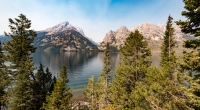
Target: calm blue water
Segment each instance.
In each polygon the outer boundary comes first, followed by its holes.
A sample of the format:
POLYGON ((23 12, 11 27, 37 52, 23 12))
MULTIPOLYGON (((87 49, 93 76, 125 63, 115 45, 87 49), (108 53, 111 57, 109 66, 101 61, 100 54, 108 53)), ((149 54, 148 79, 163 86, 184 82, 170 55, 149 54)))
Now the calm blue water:
MULTIPOLYGON (((36 67, 38 67, 40 62, 46 67, 44 68, 48 67, 51 72, 54 76, 59 76, 60 68, 61 70, 62 65, 65 65, 67 68, 68 76, 69 80, 70 80, 68 84, 69 86, 72 90, 73 94, 78 94, 81 96, 83 93, 83 88, 87 85, 88 81, 88 77, 89 79, 93 74, 97 80, 101 72, 103 67, 104 53, 102 52, 64 52, 58 53, 60 52, 54 53, 47 53, 40 51, 36 51, 33 55, 33 59, 36 67)), ((111 56, 112 74, 114 74, 115 69, 119 63, 119 54, 117 53, 111 53, 110 56, 111 56)))
MULTIPOLYGON (((69 80, 70 80, 68 84, 71 89, 75 99, 83 98, 83 94, 84 88, 87 84, 88 82, 88 78, 89 78, 93 75, 94 75, 96 79, 96 81, 99 76, 103 68, 104 53, 102 52, 67 52, 47 53, 40 51, 37 50, 33 55, 33 59, 36 67, 38 67, 40 62, 45 66, 45 69, 47 66, 54 76, 59 76, 60 68, 61 70, 62 65, 65 65, 67 68, 68 76, 69 80)), ((112 53, 110 54, 111 60, 112 70, 112 74, 114 74, 116 68, 120 61, 120 55, 117 53, 112 53)), ((159 53, 157 53, 153 52, 152 59, 152 65, 158 66, 159 64, 159 53)))

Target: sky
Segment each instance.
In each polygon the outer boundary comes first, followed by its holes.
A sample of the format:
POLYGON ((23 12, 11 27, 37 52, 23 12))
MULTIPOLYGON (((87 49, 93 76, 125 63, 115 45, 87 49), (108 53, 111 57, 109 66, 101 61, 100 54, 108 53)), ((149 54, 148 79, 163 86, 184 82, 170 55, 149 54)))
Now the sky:
POLYGON ((140 24, 145 22, 149 22, 155 24, 166 24, 168 15, 170 15, 174 18, 174 22, 181 19, 186 19, 180 15, 184 9, 184 5, 183 0, 0 0, 0 35, 4 35, 4 31, 9 32, 9 24, 8 19, 11 18, 13 19, 18 17, 20 14, 24 14, 30 20, 32 24, 31 29, 38 31, 51 27, 62 22, 66 22, 67 21, 74 26, 77 26, 82 28, 86 36, 92 39, 96 42, 101 42, 108 31, 111 30, 115 31, 122 26, 126 26, 128 29, 133 28, 140 24))

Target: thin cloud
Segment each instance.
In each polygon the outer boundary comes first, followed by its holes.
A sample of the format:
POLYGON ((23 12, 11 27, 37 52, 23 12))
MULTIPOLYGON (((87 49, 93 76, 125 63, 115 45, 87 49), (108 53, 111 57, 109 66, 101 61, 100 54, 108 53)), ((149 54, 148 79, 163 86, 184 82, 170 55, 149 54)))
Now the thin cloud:
POLYGON ((32 20, 32 26, 31 28, 37 31, 46 29, 55 25, 61 22, 68 21, 74 26, 78 26, 82 28, 86 36, 93 39, 94 41, 98 42, 102 41, 104 37, 109 30, 116 30, 122 26, 126 26, 130 28, 134 27, 141 23, 148 21, 154 23, 165 23, 167 18, 166 16, 170 13, 174 16, 175 20, 179 19, 181 17, 181 13, 180 13, 183 9, 184 5, 181 0, 154 0, 150 1, 144 0, 136 1, 138 0, 128 0, 124 1, 116 0, 98 0, 100 1, 94 0, 67 0, 61 1, 53 0, 49 1, 33 0, 0 0, 0 36, 5 31, 9 31, 8 24, 8 18, 15 18, 21 13, 26 15, 28 19, 32 20))

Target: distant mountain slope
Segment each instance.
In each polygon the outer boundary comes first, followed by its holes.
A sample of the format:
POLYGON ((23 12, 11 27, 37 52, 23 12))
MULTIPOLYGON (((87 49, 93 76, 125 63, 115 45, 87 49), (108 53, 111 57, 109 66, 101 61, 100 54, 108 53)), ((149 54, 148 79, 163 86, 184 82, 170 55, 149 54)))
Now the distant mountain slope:
POLYGON ((63 22, 59 24, 50 28, 48 28, 45 30, 43 30, 36 33, 38 34, 37 36, 34 44, 39 48, 44 50, 45 51, 79 51, 94 50, 98 50, 97 46, 90 41, 87 37, 86 38, 82 29, 78 27, 75 27, 67 22, 63 22))
POLYGON ((71 24, 68 23, 70 22, 64 22, 60 23, 52 27, 48 28, 44 30, 43 31, 43 32, 47 32, 48 35, 55 34, 55 33, 69 30, 74 30, 78 32, 84 37, 91 41, 94 45, 97 45, 94 41, 86 36, 85 35, 83 31, 80 27, 76 26, 74 26, 71 24))
POLYGON ((3 42, 1 43, 6 42, 10 40, 10 38, 3 35, 0 35, 0 41, 3 42))
MULTIPOLYGON (((70 22, 63 22, 54 26, 41 31, 37 31, 37 36, 34 41, 34 46, 35 46, 39 49, 41 49, 45 51, 77 51, 98 50, 97 45, 96 43, 87 37, 85 35, 82 29, 81 28, 76 26, 76 27, 70 24, 68 23, 70 22)), ((10 40, 10 38, 2 35, 0 35, 0 38, 1 42, 5 42, 9 40, 10 40)))
MULTIPOLYGON (((157 40, 162 40, 163 38, 166 27, 166 25, 164 24, 152 24, 148 22, 144 22, 146 23, 143 23, 134 28, 130 29, 130 31, 134 32, 136 29, 140 31, 141 35, 142 33, 143 35, 146 39, 157 40)), ((174 35, 175 33, 174 37, 175 35, 176 40, 182 40, 182 36, 184 35, 181 31, 181 29, 177 26, 179 25, 174 24, 173 27, 175 30, 174 35)))
MULTIPOLYGON (((135 31, 136 29, 139 30, 139 31, 149 43, 150 47, 153 48, 159 48, 161 46, 164 35, 165 30, 166 26, 165 24, 153 24, 146 22, 139 25, 134 28, 132 28, 129 30, 124 26, 120 27, 117 31, 114 31, 110 30, 105 36, 103 40, 98 47, 100 50, 104 50, 105 48, 105 44, 108 42, 110 45, 115 47, 119 49, 124 43, 126 39, 129 35, 130 33, 135 31)), ((181 45, 184 38, 196 39, 194 37, 187 35, 181 32, 181 30, 178 26, 174 24, 173 26, 175 30, 174 35, 176 39, 178 44, 181 45)))

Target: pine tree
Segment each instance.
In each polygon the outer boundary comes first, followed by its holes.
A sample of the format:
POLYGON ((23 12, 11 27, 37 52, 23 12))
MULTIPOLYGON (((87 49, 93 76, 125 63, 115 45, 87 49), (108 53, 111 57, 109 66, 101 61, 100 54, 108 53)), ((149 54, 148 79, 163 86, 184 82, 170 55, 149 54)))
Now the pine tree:
POLYGON ((180 65, 182 74, 183 81, 181 82, 187 82, 187 84, 184 84, 183 88, 185 95, 187 98, 188 105, 195 109, 195 110, 199 110, 200 108, 200 73, 199 75, 200 67, 200 53, 196 51, 186 52, 185 50, 183 53, 183 61, 180 65))
MULTIPOLYGON (((187 40, 185 41, 183 46, 186 48, 190 48, 194 49, 190 52, 183 51, 183 61, 180 65, 183 73, 184 74, 185 72, 186 76, 182 78, 187 79, 183 81, 190 83, 187 85, 185 87, 185 94, 188 99, 188 104, 196 110, 199 110, 200 108, 200 92, 199 87, 200 89, 200 84, 199 80, 200 80, 199 72, 200 70, 199 65, 200 59, 199 61, 200 53, 199 49, 200 45, 200 40, 198 39, 194 40, 187 40)), ((200 36, 200 1, 198 0, 184 0, 185 6, 184 5, 185 10, 183 11, 182 12, 182 16, 184 16, 188 19, 184 21, 182 21, 180 20, 176 22, 180 27, 182 32, 186 33, 187 34, 192 34, 196 36, 200 36)))
MULTIPOLYGON (((163 43, 161 47, 161 60, 160 65, 163 66, 167 64, 165 63, 171 62, 175 62, 175 57, 174 53, 175 53, 173 49, 174 48, 176 43, 174 35, 174 28, 172 27, 173 23, 172 22, 173 18, 170 16, 169 15, 166 27, 166 29, 163 43)), ((167 65, 171 67, 170 68, 174 67, 174 65, 173 65, 169 64, 171 65, 167 65)))
POLYGON ((8 53, 6 56, 6 61, 8 61, 11 63, 8 67, 9 70, 13 72, 9 75, 12 80, 12 85, 9 86, 8 90, 8 94, 10 94, 7 101, 11 110, 14 109, 14 110, 19 109, 17 110, 27 109, 31 108, 30 101, 31 91, 32 91, 30 87, 30 75, 32 75, 34 70, 33 66, 34 66, 31 55, 35 50, 36 49, 33 45, 34 38, 36 37, 36 33, 34 30, 30 30, 31 25, 31 21, 27 19, 25 15, 21 14, 18 17, 20 18, 15 18, 14 20, 10 18, 9 21, 9 25, 11 33, 6 33, 5 31, 5 35, 11 38, 11 40, 5 43, 4 46, 4 50, 8 53))
POLYGON ((6 67, 4 63, 5 62, 4 59, 4 55, 2 51, 1 41, 0 44, 0 82, 1 80, 0 87, 0 107, 3 106, 5 106, 5 99, 2 97, 5 95, 6 91, 5 90, 7 86, 9 83, 9 77, 7 73, 6 74, 7 70, 6 72, 6 67))
POLYGON ((46 103, 46 96, 51 94, 51 93, 53 89, 54 88, 52 88, 55 82, 53 78, 52 79, 52 75, 48 68, 47 67, 45 73, 43 69, 44 67, 40 62, 40 65, 32 81, 32 85, 31 86, 33 90, 33 95, 31 103, 32 104, 32 108, 35 110, 43 109, 41 108, 43 103, 46 103))
POLYGON ((105 53, 104 62, 104 66, 102 71, 99 77, 97 83, 96 81, 97 89, 98 101, 97 103, 99 104, 99 108, 101 109, 107 107, 107 106, 110 102, 110 93, 109 91, 110 87, 111 83, 110 85, 111 77, 111 69, 110 58, 109 49, 109 45, 107 42, 105 53))
POLYGON ((147 41, 144 40, 142 35, 140 34, 138 30, 137 29, 134 33, 132 32, 126 40, 125 44, 120 50, 123 56, 122 62, 121 62, 116 71, 115 78, 112 83, 112 100, 114 104, 114 106, 118 109, 132 109, 137 106, 133 101, 132 98, 134 94, 131 93, 138 90, 134 87, 136 87, 136 83, 140 81, 145 78, 145 75, 147 71, 147 69, 150 65, 151 64, 150 59, 151 54, 148 45, 147 41))
POLYGON ((161 47, 161 60, 160 64, 161 66, 161 70, 160 74, 161 74, 163 79, 161 79, 163 83, 160 84, 163 90, 159 93, 155 93, 160 97, 157 98, 159 102, 159 106, 162 108, 179 109, 188 109, 188 106, 187 106, 185 101, 183 92, 180 87, 180 84, 178 80, 178 76, 180 76, 180 73, 178 73, 177 68, 177 64, 176 60, 175 51, 173 50, 176 45, 176 42, 174 36, 174 29, 172 26, 172 22, 173 18, 170 16, 169 15, 166 27, 166 29, 163 43, 161 47))
POLYGON ((52 91, 51 95, 46 97, 47 104, 44 103, 44 109, 49 110, 69 110, 71 109, 71 105, 70 100, 72 96, 70 89, 67 85, 66 85, 69 81, 67 77, 66 67, 64 66, 62 66, 62 68, 60 72, 60 76, 57 80, 54 86, 54 90, 52 91))
POLYGON ((137 106, 133 109, 140 110, 138 109, 157 110, 189 110, 190 108, 190 107, 186 105, 186 101, 184 95, 183 96, 183 91, 180 87, 180 85, 175 85, 173 80, 169 77, 168 70, 167 70, 163 68, 158 68, 151 66, 153 67, 149 67, 145 77, 144 80, 136 83, 136 87, 137 91, 133 91, 134 97, 132 98, 134 102, 135 102, 137 106))
POLYGON ((94 81, 94 76, 90 78, 89 77, 88 84, 85 89, 85 96, 87 100, 88 98, 91 105, 91 108, 94 109, 98 109, 96 108, 103 109, 104 109, 109 105, 110 101, 110 89, 111 83, 110 85, 111 81, 110 82, 111 78, 111 69, 110 58, 109 49, 109 45, 107 42, 105 53, 104 62, 104 66, 102 71, 99 77, 97 82, 94 81))
POLYGON ((84 92, 85 98, 89 101, 90 105, 90 109, 95 110, 98 108, 97 99, 96 89, 96 85, 94 76, 92 76, 92 77, 88 79, 88 85, 85 87, 84 92))
POLYGON ((200 36, 200 10, 199 5, 200 7, 200 1, 198 0, 183 0, 184 4, 185 2, 185 7, 184 5, 185 10, 183 11, 182 12, 182 16, 184 16, 188 19, 184 21, 180 20, 176 22, 179 26, 180 24, 181 31, 187 34, 194 34, 196 36, 200 36))
MULTIPOLYGON (((199 9, 200 5, 200 1, 198 0, 184 0, 185 6, 184 5, 185 10, 183 11, 182 12, 182 16, 186 17, 187 20, 183 21, 182 20, 176 21, 177 25, 179 25, 181 29, 182 32, 184 33, 193 35, 197 37, 198 36, 200 36, 200 8, 199 9)), ((188 48, 192 48, 195 49, 199 47, 200 47, 200 40, 198 39, 194 40, 188 40, 184 41, 184 47, 188 48)))

